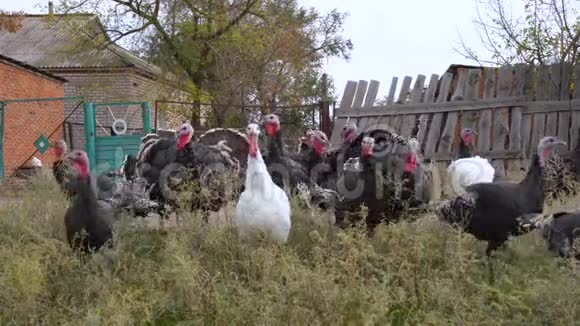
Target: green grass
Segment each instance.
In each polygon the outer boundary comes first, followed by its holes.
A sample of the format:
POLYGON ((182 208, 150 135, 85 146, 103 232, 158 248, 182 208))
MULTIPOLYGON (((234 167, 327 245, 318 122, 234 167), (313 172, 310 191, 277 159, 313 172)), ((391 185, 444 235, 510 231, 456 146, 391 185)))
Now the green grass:
POLYGON ((199 217, 182 214, 179 227, 158 230, 135 225, 128 216, 116 224, 115 249, 97 254, 83 263, 71 252, 64 238, 63 218, 67 203, 49 178, 37 178, 30 189, 0 203, 0 324, 95 325, 107 324, 204 325, 340 325, 434 324, 439 325, 527 325, 576 324, 580 313, 580 287, 572 262, 555 258, 548 252, 537 234, 529 234, 514 241, 493 260, 494 280, 491 284, 487 260, 483 255, 485 245, 440 223, 432 216, 425 216, 415 222, 380 227, 374 239, 368 239, 361 229, 338 231, 328 224, 313 220, 313 214, 293 203, 293 227, 289 243, 280 247, 266 241, 240 242, 234 229, 225 226, 203 225, 199 217))

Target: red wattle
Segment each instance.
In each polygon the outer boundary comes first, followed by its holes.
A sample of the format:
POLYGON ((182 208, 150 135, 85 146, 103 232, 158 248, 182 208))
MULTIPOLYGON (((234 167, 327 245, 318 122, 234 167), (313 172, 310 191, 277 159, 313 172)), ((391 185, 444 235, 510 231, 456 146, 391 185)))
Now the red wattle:
POLYGON ((317 155, 321 155, 324 153, 325 149, 325 148, 324 144, 317 139, 314 139, 312 143, 314 149, 317 155))
POLYGON ((407 157, 406 163, 404 169, 405 172, 407 172, 411 173, 415 171, 417 166, 416 157, 416 155, 412 153, 407 157))
POLYGON ((466 135, 464 139, 466 144, 470 144, 471 142, 471 135, 466 135))
POLYGON ((89 173, 87 165, 84 165, 86 164, 75 161, 73 161, 73 166, 78 172, 78 178, 83 179, 85 179, 89 177, 89 173))
POLYGON ((62 149, 57 147, 57 148, 54 149, 55 154, 58 159, 62 159, 63 154, 63 150, 62 149))
POLYGON ((188 143, 190 138, 189 135, 186 134, 179 137, 179 140, 177 145, 177 149, 182 149, 188 143))
POLYGON ((373 152, 372 148, 367 146, 363 146, 362 151, 362 156, 365 157, 370 157, 373 153, 373 152))
POLYGON ((275 123, 268 123, 265 125, 265 129, 268 136, 273 137, 276 135, 278 127, 277 126, 275 123))
POLYGON ((248 137, 249 147, 248 151, 250 156, 255 158, 257 156, 258 148, 255 136, 253 135, 249 135, 248 137))

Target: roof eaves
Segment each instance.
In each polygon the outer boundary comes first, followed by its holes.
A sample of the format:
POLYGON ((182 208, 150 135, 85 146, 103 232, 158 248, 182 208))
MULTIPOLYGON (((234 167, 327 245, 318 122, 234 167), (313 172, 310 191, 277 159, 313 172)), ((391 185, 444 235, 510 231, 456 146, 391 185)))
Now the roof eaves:
POLYGON ((10 63, 35 72, 49 78, 60 81, 61 82, 67 82, 67 79, 64 78, 53 74, 37 67, 30 65, 20 61, 0 54, 0 61, 5 61, 10 63))

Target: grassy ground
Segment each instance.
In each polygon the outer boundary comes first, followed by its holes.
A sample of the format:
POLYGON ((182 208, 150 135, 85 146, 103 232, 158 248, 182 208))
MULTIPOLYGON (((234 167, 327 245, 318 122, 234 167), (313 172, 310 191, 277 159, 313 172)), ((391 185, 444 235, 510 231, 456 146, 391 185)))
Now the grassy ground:
POLYGON ((117 224, 115 249, 95 256, 83 264, 69 249, 64 239, 63 215, 67 204, 50 179, 38 178, 30 190, 19 193, 16 199, 4 199, 0 205, 0 324, 96 325, 107 324, 138 324, 261 325, 289 324, 298 325, 438 324, 521 325, 577 324, 580 316, 580 288, 573 262, 553 258, 537 234, 529 234, 510 243, 509 248, 498 254, 493 263, 494 279, 491 283, 487 260, 483 256, 484 244, 441 224, 432 216, 421 217, 415 222, 380 228, 373 239, 368 239, 361 230, 336 231, 321 214, 313 214, 294 205, 292 234, 288 244, 279 246, 263 241, 243 243, 238 240, 235 230, 223 225, 203 225, 196 216, 182 215, 179 227, 160 230, 135 223, 126 216, 117 224))

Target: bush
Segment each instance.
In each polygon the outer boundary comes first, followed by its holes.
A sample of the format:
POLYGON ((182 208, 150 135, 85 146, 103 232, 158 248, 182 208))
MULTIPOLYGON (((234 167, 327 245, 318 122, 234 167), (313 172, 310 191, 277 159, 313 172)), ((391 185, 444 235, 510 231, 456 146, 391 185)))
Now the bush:
POLYGON ((30 189, 0 205, 0 324, 154 324, 167 325, 179 323, 212 325, 237 324, 265 325, 284 324, 462 324, 573 324, 580 316, 578 301, 580 290, 571 262, 553 258, 537 234, 529 234, 514 241, 492 260, 493 282, 490 273, 490 265, 483 253, 485 245, 440 223, 431 215, 422 216, 415 222, 379 227, 374 238, 368 240, 362 227, 339 232, 323 219, 313 220, 322 213, 306 211, 293 200, 293 227, 288 245, 279 246, 266 241, 240 242, 233 227, 203 224, 199 216, 182 213, 178 228, 157 230, 143 226, 135 219, 124 215, 115 226, 115 249, 93 255, 83 262, 71 252, 65 240, 63 218, 67 203, 50 179, 37 178, 30 189))

